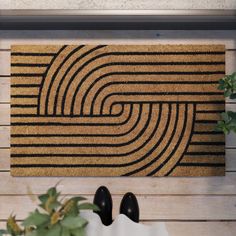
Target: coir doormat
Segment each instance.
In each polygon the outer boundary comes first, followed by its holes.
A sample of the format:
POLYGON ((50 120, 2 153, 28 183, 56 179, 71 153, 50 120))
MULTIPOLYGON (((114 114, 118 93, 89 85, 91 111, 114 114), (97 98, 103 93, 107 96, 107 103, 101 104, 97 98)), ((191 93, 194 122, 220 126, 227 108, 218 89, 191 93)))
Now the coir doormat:
POLYGON ((214 131, 215 125, 220 116, 220 112, 224 111, 224 98, 221 92, 217 90, 218 80, 225 75, 225 48, 221 45, 151 45, 147 46, 133 45, 74 45, 60 46, 56 45, 38 46, 22 45, 12 46, 11 61, 11 172, 13 176, 207 176, 224 174, 224 135, 214 131))

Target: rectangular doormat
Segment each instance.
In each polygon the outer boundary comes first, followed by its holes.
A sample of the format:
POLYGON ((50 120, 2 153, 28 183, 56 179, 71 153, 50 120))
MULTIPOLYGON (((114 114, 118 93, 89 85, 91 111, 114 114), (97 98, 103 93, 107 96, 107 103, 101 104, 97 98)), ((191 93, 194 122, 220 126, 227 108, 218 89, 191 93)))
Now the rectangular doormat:
POLYGON ((225 144, 224 135, 214 131, 216 123, 220 118, 220 113, 224 111, 224 98, 222 92, 217 90, 218 80, 225 75, 225 47, 221 45, 86 45, 20 45, 14 45, 11 50, 11 170, 12 176, 201 176, 224 175, 225 159, 225 144))

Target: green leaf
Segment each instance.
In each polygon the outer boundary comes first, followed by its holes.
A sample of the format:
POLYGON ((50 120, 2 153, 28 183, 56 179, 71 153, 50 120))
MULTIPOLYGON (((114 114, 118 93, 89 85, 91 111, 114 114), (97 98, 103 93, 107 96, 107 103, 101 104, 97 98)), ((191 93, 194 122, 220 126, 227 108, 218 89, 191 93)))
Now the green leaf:
POLYGON ((236 93, 232 93, 230 96, 230 99, 236 99, 236 93))
POLYGON ((225 89, 224 85, 219 85, 217 88, 220 90, 224 90, 225 89))
POLYGON ((69 200, 71 200, 75 201, 77 204, 79 201, 83 201, 88 199, 83 197, 77 196, 79 197, 74 197, 69 200))
POLYGON ((46 235, 47 231, 48 233, 48 228, 47 228, 44 226, 38 226, 35 230, 31 232, 33 234, 29 236, 41 236, 44 235, 42 236, 46 235))
POLYGON ((61 203, 57 201, 56 201, 50 204, 50 206, 51 209, 57 209, 60 205, 61 207, 61 203))
POLYGON ((62 227, 62 229, 61 236, 71 236, 70 231, 70 230, 64 227, 62 227))
POLYGON ((223 132, 222 128, 218 125, 214 128, 214 131, 220 132, 218 131, 223 132))
POLYGON ((47 194, 42 195, 41 194, 39 198, 42 204, 38 205, 45 210, 50 214, 51 214, 54 209, 55 212, 60 205, 61 205, 59 201, 58 202, 58 198, 60 194, 61 193, 56 192, 56 188, 54 187, 55 188, 50 188, 47 193, 47 194))
POLYGON ((61 234, 62 228, 60 224, 57 224, 55 225, 51 228, 47 230, 45 234, 39 236, 60 236, 61 234))
POLYGON ((20 227, 16 221, 16 216, 11 215, 7 220, 7 229, 8 233, 14 236, 16 235, 20 235, 24 232, 23 231, 20 227))
POLYGON ((231 74, 232 79, 235 80, 236 80, 236 72, 232 73, 234 74, 231 74))
POLYGON ((70 231, 72 236, 85 236, 85 229, 83 228, 77 228, 79 229, 72 230, 70 231))
POLYGON ((220 85, 224 86, 225 83, 223 79, 220 79, 219 81, 219 85, 220 85))
POLYGON ((23 221, 22 225, 26 227, 33 226, 39 226, 44 224, 48 222, 50 222, 50 216, 45 214, 40 213, 36 208, 35 212, 30 213, 29 217, 28 217, 23 221))
POLYGON ((51 188, 47 191, 47 194, 50 196, 56 196, 58 194, 56 188, 57 187, 53 187, 51 188))
POLYGON ((78 206, 79 210, 87 210, 100 211, 99 207, 97 205, 89 203, 83 203, 78 206))
POLYGON ((219 126, 224 126, 225 125, 224 121, 221 120, 217 122, 219 126))
POLYGON ((227 122, 229 120, 229 116, 228 113, 224 112, 222 112, 221 115, 222 119, 227 122))
POLYGON ((66 201, 62 206, 60 210, 60 212, 64 215, 72 215, 77 216, 78 214, 78 205, 77 205, 78 203, 72 199, 70 199, 66 201))
POLYGON ((49 197, 49 195, 48 194, 44 194, 42 195, 41 195, 38 197, 41 203, 44 204, 45 204, 49 197))
POLYGON ((228 127, 223 127, 223 131, 225 135, 228 135, 230 131, 230 130, 226 128, 228 127))
POLYGON ((228 97, 232 94, 231 90, 226 90, 224 93, 225 98, 226 97, 228 97))
POLYGON ((61 220, 61 224, 62 226, 67 228, 70 229, 74 229, 84 227, 86 224, 87 226, 88 221, 80 216, 72 216, 70 215, 65 217, 63 218, 65 219, 61 220))

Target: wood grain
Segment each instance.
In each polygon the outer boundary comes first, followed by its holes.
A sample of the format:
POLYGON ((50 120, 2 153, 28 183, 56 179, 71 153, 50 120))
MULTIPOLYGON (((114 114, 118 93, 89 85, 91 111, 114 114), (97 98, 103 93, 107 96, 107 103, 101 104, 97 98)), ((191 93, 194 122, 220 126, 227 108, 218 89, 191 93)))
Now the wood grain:
POLYGON ((67 178, 59 177, 39 177, 41 178, 33 177, 11 177, 8 172, 0 172, 0 179, 5 181, 0 181, 1 194, 6 195, 27 195, 29 187, 35 195, 44 193, 49 187, 54 186, 59 182, 58 187, 63 194, 93 194, 99 186, 106 185, 110 190, 112 194, 123 194, 126 192, 131 191, 139 195, 195 195, 236 195, 236 173, 227 173, 225 177, 212 177, 190 178, 183 177, 179 178, 153 178, 149 177, 139 178, 129 178, 125 177, 121 178, 93 177, 85 178, 87 177, 65 177, 67 178))
MULTIPOLYGON (((145 196, 137 196, 141 212, 140 219, 145 220, 177 220, 175 219, 182 220, 236 220, 236 208, 235 204, 236 200, 236 196, 157 196, 159 195, 151 196, 145 196)), ((17 212, 18 219, 21 220, 25 218, 28 214, 28 213, 34 209, 36 203, 31 200, 28 196, 11 196, 11 197, 2 195, 4 196, 0 196, 0 219, 5 219, 12 212, 17 212)), ((114 216, 118 214, 119 205, 122 197, 123 196, 113 195, 113 204, 114 202, 113 214, 114 216)), ((92 201, 92 196, 83 195, 90 201, 92 201)))
POLYGON ((10 125, 10 104, 0 104, 0 125, 10 125))
MULTIPOLYGON (((167 221, 166 222, 160 221, 162 222, 154 221, 141 221, 142 224, 150 225, 154 225, 158 226, 160 224, 164 224, 166 228, 166 229, 170 236, 200 236, 198 235, 205 236, 223 236, 221 235, 228 236, 235 236, 236 228, 236 222, 223 222, 219 221, 213 222, 177 222, 171 221, 173 222, 167 221)), ((0 228, 5 228, 6 226, 6 222, 4 221, 0 221, 0 228)))
POLYGON ((10 126, 0 126, 0 148, 9 148, 10 146, 10 126))
MULTIPOLYGON (((10 167, 10 149, 0 149, 0 171, 9 171, 10 167)), ((1 194, 1 189, 0 192, 1 194)))
POLYGON ((236 149, 227 149, 226 152, 226 170, 229 171, 236 171, 236 149))
MULTIPOLYGON (((183 236, 187 235, 196 236, 234 236, 236 231, 236 222, 187 222, 189 223, 183 222, 165 222, 166 228, 170 236, 183 236)), ((155 221, 150 223, 155 224, 155 221)))
POLYGON ((231 74, 236 71, 236 51, 227 51, 226 54, 226 74, 231 74))
POLYGON ((5 76, 10 74, 10 52, 8 51, 1 51, 0 54, 0 66, 1 64, 0 74, 1 76, 5 76))
POLYGON ((10 103, 10 78, 0 77, 0 103, 10 103))

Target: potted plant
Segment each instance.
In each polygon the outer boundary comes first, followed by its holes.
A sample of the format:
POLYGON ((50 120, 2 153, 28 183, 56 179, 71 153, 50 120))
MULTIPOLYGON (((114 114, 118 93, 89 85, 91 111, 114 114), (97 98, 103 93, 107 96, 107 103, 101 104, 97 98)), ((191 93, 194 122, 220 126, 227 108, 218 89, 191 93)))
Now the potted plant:
POLYGON ((88 223, 86 219, 80 216, 80 210, 93 210, 97 211, 99 210, 97 206, 93 204, 85 202, 85 198, 78 196, 70 198, 66 200, 60 199, 60 192, 57 191, 56 187, 52 187, 44 194, 39 196, 38 198, 40 202, 39 207, 35 211, 31 212, 27 218, 23 221, 21 225, 16 222, 16 217, 12 215, 8 218, 5 230, 0 230, 0 236, 4 235, 19 236, 17 235, 28 236, 85 236, 85 228, 88 223))
MULTIPOLYGON (((236 112, 231 111, 227 111, 220 114, 222 119, 217 123, 216 131, 222 131, 226 134, 228 134, 232 131, 236 133, 236 112)), ((219 84, 218 89, 224 91, 224 95, 225 97, 229 97, 231 99, 236 99, 236 72, 234 73, 226 76, 219 80, 219 84)))

